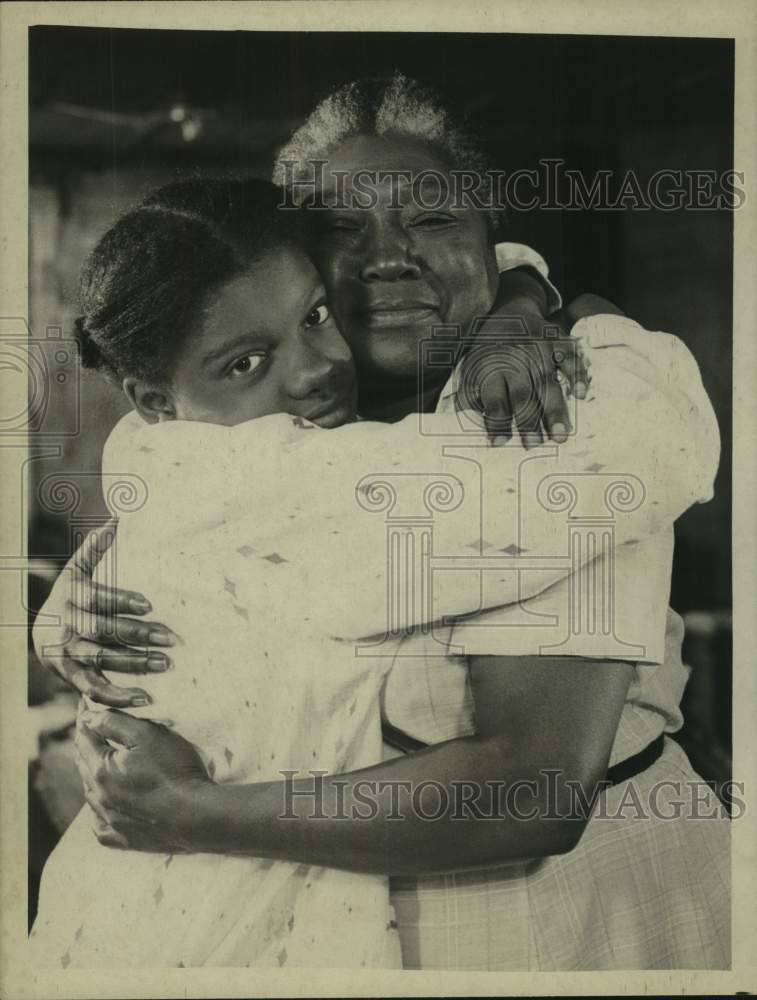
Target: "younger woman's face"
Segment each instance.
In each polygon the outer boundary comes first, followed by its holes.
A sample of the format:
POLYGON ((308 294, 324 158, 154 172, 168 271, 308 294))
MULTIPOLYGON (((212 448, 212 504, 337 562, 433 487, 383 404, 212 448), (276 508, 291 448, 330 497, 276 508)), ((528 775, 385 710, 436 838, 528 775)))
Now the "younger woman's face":
POLYGON ((254 264, 245 273, 229 281, 209 298, 196 332, 187 337, 173 372, 169 394, 173 418, 233 425, 261 416, 284 413, 300 416, 324 427, 335 427, 355 419, 357 390, 353 358, 331 315, 320 277, 305 253, 293 247, 281 247, 254 264))

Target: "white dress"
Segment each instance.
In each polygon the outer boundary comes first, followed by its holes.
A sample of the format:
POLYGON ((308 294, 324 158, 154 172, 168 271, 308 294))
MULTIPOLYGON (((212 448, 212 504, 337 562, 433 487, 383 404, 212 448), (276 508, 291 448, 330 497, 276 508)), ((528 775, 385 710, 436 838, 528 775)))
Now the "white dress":
MULTIPOLYGON (((347 772, 381 760, 380 690, 400 643, 416 645, 420 656, 446 615, 470 614, 492 605, 519 610, 531 598, 545 600, 594 558, 587 550, 576 560, 563 558, 571 511, 539 500, 544 483, 580 477, 582 503, 601 508, 609 489, 605 474, 636 477, 645 486, 640 502, 621 504, 613 515, 613 547, 665 532, 687 506, 710 495, 718 455, 717 427, 692 358, 676 339, 609 317, 584 327, 583 344, 594 378, 577 439, 531 452, 514 447, 491 448, 479 434, 475 463, 460 454, 460 425, 456 413, 440 414, 421 426, 417 414, 394 425, 359 423, 327 432, 288 415, 275 415, 233 427, 184 422, 146 425, 133 413, 120 422, 104 449, 104 483, 121 478, 131 492, 111 486, 107 500, 120 517, 117 543, 98 568, 99 579, 150 593, 156 618, 169 623, 182 642, 172 651, 176 669, 144 678, 155 703, 134 715, 173 718, 177 731, 196 745, 215 781, 236 783, 281 780, 283 771, 347 772), (419 495, 434 527, 424 557, 448 559, 441 581, 421 593, 403 578, 393 590, 390 571, 416 561, 394 562, 399 538, 416 539, 419 495), (485 548, 499 554, 484 595, 471 585, 468 558, 485 548)), ((111 850, 96 843, 86 806, 59 843, 45 869, 32 943, 37 963, 69 967, 261 966, 402 967, 387 878, 290 863, 214 855, 160 855, 111 850)), ((665 628, 634 604, 616 625, 625 642, 644 649, 651 660, 660 659, 665 628)), ((555 606, 549 641, 559 641, 568 620, 555 606)))

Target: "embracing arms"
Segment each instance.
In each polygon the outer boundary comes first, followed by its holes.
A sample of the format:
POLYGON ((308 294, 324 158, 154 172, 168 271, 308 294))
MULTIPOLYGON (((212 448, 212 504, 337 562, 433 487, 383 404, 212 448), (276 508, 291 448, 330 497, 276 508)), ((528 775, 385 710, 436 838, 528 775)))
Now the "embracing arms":
POLYGON ((518 446, 482 447, 480 437, 460 432, 456 413, 430 415, 419 430, 417 416, 391 426, 356 424, 331 434, 315 434, 301 457, 317 468, 342 465, 344 473, 319 510, 318 495, 296 510, 295 533, 277 535, 275 550, 288 561, 281 569, 304 582, 314 617, 330 635, 353 640, 383 631, 387 574, 386 525, 394 518, 422 515, 434 501, 437 482, 442 495, 434 511, 434 556, 451 560, 429 606, 414 607, 409 625, 481 610, 481 595, 466 584, 465 572, 476 553, 488 573, 486 603, 489 607, 511 604, 543 591, 593 557, 590 549, 576 551, 576 561, 554 559, 566 551, 568 529, 573 517, 605 517, 612 512, 612 545, 618 546, 666 531, 689 506, 710 496, 719 453, 717 426, 692 356, 677 338, 645 331, 629 320, 603 317, 586 320, 580 334, 593 376, 591 391, 577 407, 578 432, 561 445, 525 451, 518 446), (328 531, 338 526, 338 545, 328 531), (323 577, 329 581, 329 588, 315 586, 323 577), (350 595, 336 603, 333 595, 350 595), (618 486, 624 495, 615 503, 618 486))
MULTIPOLYGON (((586 339, 593 347, 595 381, 592 397, 579 404, 580 423, 576 436, 538 462, 545 474, 580 473, 591 491, 604 491, 601 475, 592 479, 593 470, 633 474, 644 483, 645 499, 638 509, 620 513, 616 521, 616 542, 666 528, 688 505, 709 495, 718 455, 717 426, 692 357, 680 341, 665 335, 647 333, 628 320, 615 320, 613 325, 585 319, 586 339), (648 354, 653 344, 656 357, 648 354)), ((121 694, 97 673, 98 666, 123 670, 155 669, 142 651, 118 649, 119 640, 133 646, 172 642, 169 634, 135 618, 118 619, 114 634, 113 619, 86 613, 100 610, 105 593, 91 585, 86 572, 92 558, 87 554, 74 569, 78 584, 70 589, 69 579, 61 579, 44 611, 55 611, 70 624, 72 604, 86 609, 77 627, 62 636, 42 618, 35 629, 35 645, 42 658, 96 700, 118 706, 128 705, 137 693, 121 694)), ((405 439, 401 425, 361 426, 316 434, 318 450, 328 462, 330 442, 352 472, 365 462, 365 435, 377 451, 366 471, 383 472, 392 468, 405 439)), ((366 584, 367 566, 339 558, 335 548, 321 547, 327 561, 318 563, 324 573, 334 570, 344 585, 344 573, 358 573, 345 635, 366 635, 383 627, 366 584), (340 565, 328 565, 329 558, 337 559, 340 565)), ((523 464, 523 452, 513 446, 479 451, 482 460, 495 471, 494 489, 486 501, 500 519, 501 532, 512 532, 513 518, 505 503, 496 508, 496 485, 502 502, 513 495, 503 483, 507 466, 512 480, 523 464)), ((563 549, 564 520, 533 504, 531 554, 541 546, 550 554, 563 549)), ((364 527, 373 521, 373 530, 383 530, 380 520, 370 513, 357 520, 353 489, 358 473, 347 490, 335 490, 333 504, 344 506, 346 520, 339 549, 352 552, 348 527, 351 523, 358 548, 364 527)), ((305 547, 316 537, 307 525, 317 526, 317 512, 308 505, 297 517, 305 547)), ((458 473, 461 464, 450 458, 438 461, 438 445, 431 470, 458 473)), ((380 546, 367 548, 367 555, 381 563, 380 546)), ((384 582, 386 568, 377 564, 375 579, 384 582)), ((118 610, 126 610, 128 596, 120 596, 118 610)), ((504 589, 512 584, 513 577, 501 581, 504 589)), ((472 532, 459 541, 475 541, 472 532)), ((503 547, 514 540, 510 537, 499 542, 503 547)), ((504 592, 500 604, 513 599, 504 592)), ((96 541, 90 547, 98 552, 100 543, 96 541)), ((422 451, 430 445, 420 440, 422 451)), ((420 439, 410 442, 414 449, 420 439)))
POLYGON ((448 741, 420 752, 347 774, 245 785, 220 785, 210 781, 193 746, 165 728, 115 712, 92 713, 81 720, 78 738, 80 767, 103 844, 164 852, 180 851, 237 854, 386 874, 422 874, 493 866, 566 852, 576 845, 588 820, 589 807, 597 782, 603 779, 631 674, 631 665, 561 658, 482 658, 472 663, 471 678, 477 718, 477 735, 448 741), (122 744, 116 751, 105 740, 122 744))
MULTIPOLYGON (((288 820, 285 782, 234 787, 214 786, 189 743, 154 724, 107 713, 81 728, 84 776, 105 842, 155 850, 218 851, 350 867, 362 871, 416 873, 485 866, 568 851, 577 841, 586 818, 564 819, 572 804, 566 781, 577 781, 589 801, 595 782, 603 777, 630 677, 630 666, 568 659, 484 658, 472 666, 478 734, 352 774, 324 778, 324 819, 307 820, 313 806, 311 777, 294 789, 308 793, 290 800, 295 817, 288 820), (366 780, 391 782, 375 792, 381 801, 373 821, 365 823, 365 784, 366 780), (519 791, 499 809, 487 798, 497 780, 519 791), (424 781, 439 782, 448 808, 433 822, 439 806, 439 785, 421 787, 424 781), (478 812, 495 817, 470 823, 455 816, 478 812), (346 819, 328 818, 333 804, 346 819), (106 737, 124 748, 114 751, 106 737), (558 771, 556 780, 543 772, 558 771)), ((675 425, 668 443, 653 447, 656 465, 665 447, 675 477, 681 476, 686 461, 676 454, 690 407, 686 393, 673 386, 675 425)), ((685 488, 675 479, 676 503, 692 492, 692 481, 685 488)), ((707 468, 694 484, 694 492, 706 493, 707 468)), ((665 365, 656 376, 665 385, 671 373, 665 365)), ((627 374, 633 378, 634 364, 631 357, 627 374)))

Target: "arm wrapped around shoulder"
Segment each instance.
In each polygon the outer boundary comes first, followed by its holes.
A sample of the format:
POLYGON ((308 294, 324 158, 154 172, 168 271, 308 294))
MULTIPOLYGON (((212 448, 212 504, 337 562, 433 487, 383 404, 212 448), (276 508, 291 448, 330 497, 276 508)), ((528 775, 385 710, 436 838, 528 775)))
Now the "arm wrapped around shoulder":
POLYGON ((626 317, 599 315, 580 320, 572 331, 590 368, 593 389, 583 406, 579 405, 574 443, 581 447, 596 441, 596 447, 612 456, 613 465, 619 468, 626 464, 630 472, 645 473, 652 488, 660 488, 667 503, 662 506, 676 518, 694 502, 705 502, 711 498, 720 455, 720 436, 715 414, 702 382, 698 365, 685 343, 673 335, 648 331, 626 317))
MULTIPOLYGON (((526 451, 514 440, 504 447, 486 447, 481 435, 460 433, 456 414, 425 415, 421 434, 417 416, 377 432, 374 426, 360 425, 321 437, 322 443, 340 444, 339 463, 367 490, 360 509, 344 506, 347 489, 335 491, 340 546, 332 551, 322 545, 319 570, 341 581, 349 598, 322 614, 336 634, 348 637, 380 630, 389 586, 394 602, 408 608, 408 625, 525 601, 574 573, 600 555, 593 540, 579 546, 576 537, 582 530, 615 549, 670 532, 674 521, 693 504, 711 499, 720 448, 717 423, 693 357, 680 339, 661 333, 651 333, 625 317, 602 315, 581 320, 574 329, 593 379, 586 398, 575 403, 573 434, 560 446, 549 443, 526 451), (433 513, 433 543, 416 536, 429 518, 427 481, 431 475, 449 486, 450 502, 433 513), (433 589, 424 600, 401 596, 433 573, 433 589), (377 513, 367 512, 373 499, 377 513), (345 549, 354 559, 344 560, 345 549)), ((305 546, 315 544, 319 529, 312 523, 305 546)))

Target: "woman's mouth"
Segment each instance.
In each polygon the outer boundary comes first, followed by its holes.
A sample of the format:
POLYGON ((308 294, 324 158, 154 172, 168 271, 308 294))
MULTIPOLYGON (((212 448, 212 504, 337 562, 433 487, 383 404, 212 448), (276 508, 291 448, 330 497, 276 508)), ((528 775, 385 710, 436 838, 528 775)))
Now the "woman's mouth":
POLYGON ((361 313, 361 319, 364 326, 376 330, 413 326, 420 324, 428 324, 431 319, 438 318, 438 306, 425 302, 399 302, 381 302, 368 305, 361 313))

